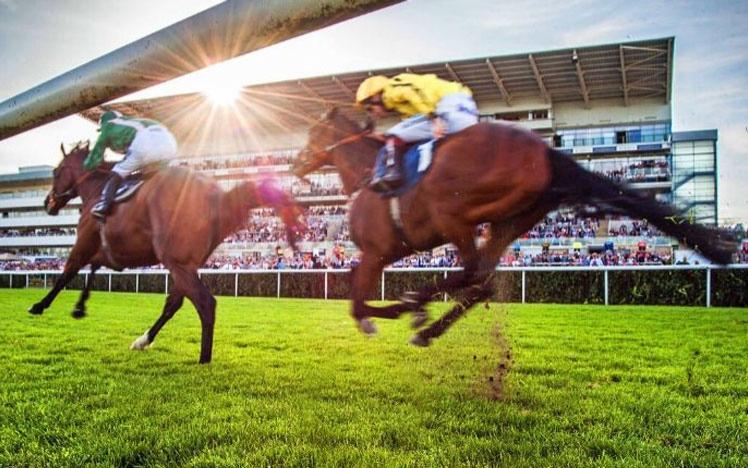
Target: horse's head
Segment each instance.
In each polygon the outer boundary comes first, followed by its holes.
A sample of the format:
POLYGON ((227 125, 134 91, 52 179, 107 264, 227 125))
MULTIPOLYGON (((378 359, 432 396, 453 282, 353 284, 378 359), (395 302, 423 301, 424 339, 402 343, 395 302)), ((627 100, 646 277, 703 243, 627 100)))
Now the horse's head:
POLYGON ((302 178, 324 165, 335 165, 336 150, 365 136, 371 130, 360 128, 357 124, 340 113, 337 108, 332 108, 317 122, 309 129, 307 146, 300 151, 293 163, 292 170, 297 177, 302 178))
POLYGON ((70 152, 66 153, 63 145, 61 143, 61 149, 63 157, 61 161, 53 172, 53 185, 44 202, 45 211, 50 215, 57 215, 60 209, 64 207, 70 200, 78 196, 77 187, 77 183, 84 171, 83 166, 83 162, 89 151, 89 141, 84 142, 79 142, 70 152))

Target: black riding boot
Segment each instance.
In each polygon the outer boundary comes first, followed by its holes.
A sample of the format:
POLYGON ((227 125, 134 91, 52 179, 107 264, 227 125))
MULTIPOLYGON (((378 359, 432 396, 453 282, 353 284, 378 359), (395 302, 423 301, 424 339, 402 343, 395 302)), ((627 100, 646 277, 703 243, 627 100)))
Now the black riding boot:
POLYGON ((402 151, 405 146, 404 142, 393 139, 387 141, 385 146, 387 153, 385 172, 381 177, 375 177, 370 184, 370 188, 377 192, 382 192, 399 188, 403 184, 402 165, 402 151))
POLYGON ((103 188, 100 201, 94 206, 91 212, 93 215, 103 221, 110 212, 112 203, 117 190, 119 187, 123 179, 119 174, 112 172, 103 188))

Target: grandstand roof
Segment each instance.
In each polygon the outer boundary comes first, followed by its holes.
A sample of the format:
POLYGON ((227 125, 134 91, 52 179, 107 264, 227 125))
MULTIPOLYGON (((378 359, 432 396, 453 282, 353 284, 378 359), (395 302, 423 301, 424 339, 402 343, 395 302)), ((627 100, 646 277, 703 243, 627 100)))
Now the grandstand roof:
MULTIPOLYGON (((550 103, 580 101, 586 104, 599 99, 619 99, 627 106, 632 99, 655 98, 669 104, 671 97, 674 37, 499 56, 476 58, 362 71, 249 86, 243 88, 238 121, 228 125, 214 114, 224 112, 213 108, 202 94, 195 93, 109 104, 87 110, 81 114, 94 122, 105 109, 117 109, 127 114, 153 118, 163 122, 175 130, 180 140, 188 137, 195 138, 196 128, 200 128, 201 138, 216 137, 216 132, 233 135, 244 132, 277 134, 282 131, 295 130, 316 120, 330 105, 350 105, 359 82, 373 74, 392 75, 403 72, 434 73, 445 79, 460 81, 471 88, 479 106, 487 102, 502 102, 509 106, 523 98, 542 99, 550 103), (204 125, 213 125, 219 127, 206 133, 204 125)), ((348 107, 345 112, 356 114, 358 110, 348 107)))

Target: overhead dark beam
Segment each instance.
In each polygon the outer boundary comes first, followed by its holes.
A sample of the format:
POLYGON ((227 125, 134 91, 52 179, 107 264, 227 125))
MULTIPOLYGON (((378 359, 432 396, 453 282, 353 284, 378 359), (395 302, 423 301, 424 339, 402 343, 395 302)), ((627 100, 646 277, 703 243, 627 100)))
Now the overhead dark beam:
POLYGON ((215 6, 142 38, 0 103, 0 140, 134 92, 246 53, 397 3, 402 0, 296 0, 292 2, 281 0, 227 0, 215 6))

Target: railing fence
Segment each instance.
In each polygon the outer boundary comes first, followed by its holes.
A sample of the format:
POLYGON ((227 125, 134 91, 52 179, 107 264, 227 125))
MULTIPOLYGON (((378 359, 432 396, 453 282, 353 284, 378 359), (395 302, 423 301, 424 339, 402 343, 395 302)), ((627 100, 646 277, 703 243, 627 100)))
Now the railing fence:
MULTIPOLYGON (((554 302, 554 295, 540 294, 555 286, 562 293, 555 298, 560 302, 584 302, 605 304, 636 303, 643 295, 657 303, 665 303, 662 299, 668 297, 667 291, 659 291, 659 295, 651 292, 654 287, 673 288, 672 294, 683 296, 680 303, 711 307, 714 301, 713 274, 720 274, 718 305, 748 306, 748 265, 732 265, 724 267, 709 265, 677 266, 547 267, 500 267, 496 269, 498 277, 504 276, 497 299, 506 302, 554 302), (557 274, 548 280, 548 274, 557 274), (737 296, 725 300, 728 295, 737 296)), ((326 299, 347 297, 349 270, 199 270, 200 276, 217 295, 281 297, 304 297, 326 299)), ((161 292, 167 295, 170 287, 170 276, 167 270, 133 270, 121 272, 101 270, 96 273, 93 290, 136 292, 161 292)), ((389 268, 382 271, 375 299, 384 300, 397 298, 401 292, 461 270, 457 268, 414 269, 410 268, 389 268)), ((0 271, 0 287, 49 289, 60 275, 59 271, 32 271, 0 271)), ((89 280, 90 271, 83 270, 69 286, 70 289, 81 289, 89 280)), ((447 302, 448 294, 443 294, 440 299, 447 302)))

